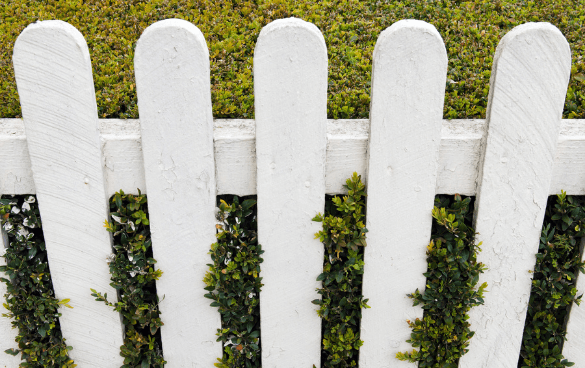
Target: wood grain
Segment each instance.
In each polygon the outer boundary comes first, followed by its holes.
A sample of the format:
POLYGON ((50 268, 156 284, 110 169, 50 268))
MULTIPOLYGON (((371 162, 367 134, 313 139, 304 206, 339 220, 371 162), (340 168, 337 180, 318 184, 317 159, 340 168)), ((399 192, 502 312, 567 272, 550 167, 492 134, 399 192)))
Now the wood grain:
POLYGON ((14 69, 25 125, 28 148, 55 294, 58 299, 70 298, 73 309, 61 308, 60 327, 68 345, 73 347, 70 356, 80 368, 89 367, 101 368, 119 366, 124 363, 118 349, 123 342, 121 316, 105 303, 95 301, 91 294, 90 287, 106 293, 111 302, 117 302, 116 291, 110 285, 110 274, 106 259, 112 252, 111 237, 102 224, 109 218, 108 198, 106 194, 98 126, 98 118, 89 52, 83 36, 72 26, 62 21, 42 21, 28 26, 17 39, 14 50, 14 69))
POLYGON ((477 258, 489 268, 480 278, 479 283, 488 282, 488 289, 484 305, 473 308, 470 313, 471 329, 476 332, 471 341, 468 354, 461 357, 460 368, 496 367, 517 368, 532 279, 530 271, 534 269, 545 209, 552 182, 553 167, 565 96, 570 75, 571 57, 569 45, 559 30, 548 23, 528 23, 515 28, 504 37, 497 48, 491 76, 487 118, 489 129, 483 146, 485 150, 478 175, 479 184, 474 213, 476 240, 483 243, 482 251, 477 258))

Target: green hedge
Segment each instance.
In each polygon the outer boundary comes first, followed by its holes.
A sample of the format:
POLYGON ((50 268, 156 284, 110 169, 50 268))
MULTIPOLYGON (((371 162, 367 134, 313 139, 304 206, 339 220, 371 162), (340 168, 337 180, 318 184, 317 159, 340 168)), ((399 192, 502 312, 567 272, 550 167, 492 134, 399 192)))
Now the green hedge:
POLYGON ((288 1, 274 0, 255 1, 235 0, 131 0, 13 0, 1 2, 0 12, 0 117, 8 118, 21 116, 11 60, 13 45, 19 33, 29 24, 38 20, 58 19, 66 21, 77 27, 86 38, 91 53, 99 117, 104 118, 138 118, 133 69, 134 46, 142 31, 155 21, 174 17, 194 22, 202 31, 210 48, 213 113, 216 118, 252 118, 254 114, 252 60, 255 43, 261 28, 274 19, 295 16, 316 24, 323 33, 328 47, 329 67, 328 115, 332 118, 368 118, 372 51, 379 33, 398 20, 412 18, 426 21, 436 26, 445 41, 449 57, 444 116, 448 118, 484 118, 492 60, 496 46, 506 32, 515 26, 530 21, 547 21, 559 27, 571 45, 573 54, 573 69, 563 116, 567 118, 585 118, 585 38, 583 34, 585 19, 585 0, 550 0, 528 1, 505 0, 443 1, 416 0, 412 1, 342 0, 317 2, 309 0, 288 1))

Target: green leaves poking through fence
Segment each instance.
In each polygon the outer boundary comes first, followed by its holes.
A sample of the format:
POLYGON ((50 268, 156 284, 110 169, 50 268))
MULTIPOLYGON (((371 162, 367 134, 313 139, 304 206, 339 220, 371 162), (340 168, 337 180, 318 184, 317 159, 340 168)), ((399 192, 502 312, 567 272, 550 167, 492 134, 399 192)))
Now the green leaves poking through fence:
MULTIPOLYGON (((77 365, 67 356, 72 347, 67 346, 61 332, 58 317, 62 316, 58 310, 60 306, 70 307, 68 298, 60 301, 55 298, 49 268, 37 202, 35 196, 10 196, 12 197, 0 199, 0 213, 3 230, 7 234, 10 245, 5 251, 6 266, 0 266, 0 271, 4 272, 8 278, 0 277, 1 281, 7 284, 4 307, 10 312, 2 316, 12 318, 12 326, 18 329, 18 334, 15 340, 18 344, 19 349, 9 349, 4 352, 15 356, 20 352, 23 361, 19 367, 40 367, 71 368, 77 365)), ((4 250, 1 242, 0 249, 4 250)))
POLYGON ((467 314, 471 307, 483 304, 483 294, 488 284, 483 284, 476 290, 479 276, 486 268, 476 260, 480 244, 474 242, 475 231, 468 225, 471 221, 469 209, 470 198, 463 199, 456 194, 454 200, 449 206, 449 199, 445 197, 436 198, 432 215, 434 219, 431 240, 426 252, 427 256, 428 268, 424 275, 427 279, 424 292, 420 293, 418 289, 408 296, 414 300, 413 306, 421 305, 424 310, 423 320, 407 321, 413 331, 408 341, 415 348, 421 348, 411 352, 397 353, 396 357, 400 360, 419 363, 418 367, 447 368, 456 368, 460 357, 465 354, 474 332, 470 331, 467 314))
POLYGON ((152 257, 151 240, 146 196, 141 194, 137 195, 126 194, 121 190, 110 199, 110 214, 112 222, 105 221, 105 226, 109 232, 113 232, 115 253, 107 259, 110 267, 111 281, 111 286, 117 290, 119 302, 112 303, 107 300, 107 293, 103 295, 92 288, 90 294, 122 314, 126 334, 124 344, 120 348, 120 355, 125 358, 122 368, 151 367, 157 368, 163 367, 165 363, 160 346, 160 334, 158 330, 163 324, 160 318, 160 312, 158 306, 159 301, 156 292, 155 282, 162 274, 161 270, 156 270, 154 266, 156 262, 152 257))
POLYGON ((355 173, 347 180, 344 186, 348 191, 348 195, 342 198, 334 197, 332 201, 335 207, 326 208, 326 216, 319 214, 312 221, 323 222, 323 229, 314 235, 325 245, 324 272, 318 276, 317 281, 322 281, 322 288, 316 290, 323 297, 312 302, 320 306, 317 312, 324 321, 323 334, 322 367, 348 367, 357 366, 358 352, 363 343, 360 339, 360 332, 361 308, 369 308, 362 294, 362 277, 364 270, 363 249, 366 245, 366 230, 363 220, 365 216, 364 210, 365 186, 361 181, 361 177, 355 173))
POLYGON ((566 360, 561 353, 566 334, 565 325, 572 303, 580 304, 581 296, 576 296, 577 292, 575 285, 579 270, 585 273, 585 263, 581 262, 580 247, 580 241, 585 231, 585 198, 567 197, 566 192, 562 192, 556 199, 550 198, 547 207, 545 219, 540 240, 539 252, 536 256, 536 263, 521 350, 519 367, 530 367, 547 368, 573 366, 574 364, 566 360))
POLYGON ((218 307, 221 315, 222 328, 217 331, 218 340, 224 344, 224 355, 214 365, 221 368, 242 368, 261 367, 260 341, 259 343, 260 329, 259 295, 262 286, 260 274, 260 265, 263 261, 260 255, 264 253, 257 239, 257 223, 255 209, 256 199, 247 199, 240 203, 240 198, 234 195, 232 205, 220 198, 219 209, 217 213, 217 242, 211 245, 210 255, 214 264, 208 264, 209 269, 204 279, 208 293, 204 296, 213 300, 211 307, 218 307))

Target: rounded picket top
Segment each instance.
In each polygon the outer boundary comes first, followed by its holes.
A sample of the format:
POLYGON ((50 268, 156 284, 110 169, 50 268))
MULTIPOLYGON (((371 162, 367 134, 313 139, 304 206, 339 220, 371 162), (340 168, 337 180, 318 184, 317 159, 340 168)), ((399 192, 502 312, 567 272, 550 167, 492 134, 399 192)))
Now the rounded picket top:
POLYGON ((81 33, 73 26, 63 21, 57 20, 35 22, 26 27, 16 40, 13 52, 13 60, 18 91, 23 112, 44 114, 43 109, 29 107, 30 102, 36 105, 45 104, 50 105, 54 103, 64 108, 64 114, 69 109, 67 104, 72 99, 86 107, 82 113, 91 115, 84 118, 98 119, 90 56, 86 41, 81 33), (50 80, 51 84, 43 85, 41 80, 50 80), (38 75, 37 70, 46 71, 46 75, 38 75), (34 99, 26 98, 30 93, 34 93, 34 99), (47 68, 47 64, 51 64, 51 68, 47 68), (61 94, 54 94, 57 90, 61 94))
POLYGON ((376 42, 373 54, 373 79, 375 74, 375 66, 382 67, 388 63, 394 63, 402 61, 409 62, 413 56, 425 54, 429 59, 420 61, 439 67, 447 67, 448 58, 443 39, 440 34, 434 26, 424 21, 418 20, 409 19, 398 21, 381 32, 376 42), (416 45, 425 45, 423 47, 412 48, 416 45), (387 56, 388 53, 392 54, 387 56))
MULTIPOLYGON (((315 25, 297 18, 287 18, 273 21, 262 29, 255 47, 254 58, 254 82, 255 104, 271 103, 276 104, 286 110, 295 106, 295 102, 286 92, 274 94, 274 79, 276 78, 286 84, 288 91, 292 90, 301 91, 307 95, 314 94, 317 99, 316 106, 322 106, 322 100, 327 100, 327 72, 328 60, 326 44, 323 35, 315 25), (304 78, 297 78, 300 74, 304 78), (307 84, 307 80, 312 82, 307 84)), ((260 114, 261 120, 264 113, 276 113, 277 109, 262 109, 256 109, 256 114, 260 114)), ((287 115, 285 111, 279 111, 281 116, 287 115)))
MULTIPOLYGON (((276 43, 284 44, 281 39, 284 38, 289 41, 285 44, 290 47, 290 40, 294 44, 302 42, 309 46, 321 48, 321 52, 325 52, 322 56, 327 60, 327 53, 326 44, 323 36, 318 27, 311 23, 298 18, 291 17, 282 19, 275 20, 262 28, 255 47, 254 55, 255 59, 262 55, 261 53, 266 51, 273 52, 270 45, 276 43)), ((294 45, 297 47, 303 45, 294 45)))
POLYGON ((176 116, 190 115, 206 121, 212 124, 212 115, 209 53, 204 36, 198 27, 187 21, 179 19, 168 19, 157 22, 146 28, 137 43, 134 60, 139 111, 142 119, 143 115, 150 119, 151 114, 158 114, 176 116))
POLYGON ((552 179, 553 169, 564 104, 571 68, 571 54, 569 45, 560 31, 550 23, 528 23, 516 27, 504 36, 497 48, 492 68, 487 115, 488 130, 483 145, 485 149, 480 164, 474 217, 477 242, 483 241, 482 251, 478 256, 478 261, 486 265, 487 269, 480 277, 479 283, 487 282, 489 293, 485 299, 485 304, 470 310, 471 329, 476 332, 470 341, 469 352, 460 359, 460 367, 516 367, 522 340, 531 289, 531 272, 534 268, 534 254, 538 253, 540 235, 552 179))
MULTIPOLYGON (((513 87, 523 94, 514 97, 514 101, 519 101, 521 105, 530 106, 544 110, 552 105, 558 106, 560 98, 564 101, 570 76, 571 60, 571 52, 569 43, 558 28, 547 22, 531 23, 518 25, 505 35, 497 46, 493 62, 488 101, 487 116, 488 122, 494 113, 492 105, 503 98, 507 98, 505 94, 500 92, 502 96, 497 93, 498 88, 509 88, 497 82, 498 75, 502 79, 502 74, 514 81, 513 87), (538 91, 541 99, 537 101, 530 97, 533 93, 532 88, 538 91)), ((560 125, 562 109, 557 120, 560 125)), ((538 112, 535 116, 539 116, 538 112)))
POLYGON ((412 346, 406 342, 412 332, 405 321, 424 317, 421 306, 413 307, 412 301, 405 296, 417 289, 424 290, 425 280, 423 273, 427 270, 426 250, 431 233, 432 221, 431 214, 435 196, 448 58, 442 37, 432 24, 416 20, 402 20, 383 31, 376 42, 373 56, 369 146, 368 151, 368 200, 367 209, 368 247, 365 247, 363 293, 372 308, 362 311, 361 338, 365 343, 360 350, 360 366, 383 367, 390 362, 397 367, 411 367, 411 363, 395 360, 396 353, 412 350, 412 346), (404 198, 409 198, 409 206, 404 206, 404 198), (412 223, 413 218, 420 219, 412 223))
MULTIPOLYGON (((180 19, 166 19, 155 23, 146 28, 138 40, 136 47, 134 61, 135 71, 138 77, 148 77, 152 71, 157 69, 165 62, 172 62, 177 53, 181 52, 193 58, 189 62, 195 63, 194 66, 198 71, 203 70, 209 74, 209 53, 206 41, 204 36, 197 26, 187 21, 180 19)), ((151 76, 151 80, 157 77, 151 76)))

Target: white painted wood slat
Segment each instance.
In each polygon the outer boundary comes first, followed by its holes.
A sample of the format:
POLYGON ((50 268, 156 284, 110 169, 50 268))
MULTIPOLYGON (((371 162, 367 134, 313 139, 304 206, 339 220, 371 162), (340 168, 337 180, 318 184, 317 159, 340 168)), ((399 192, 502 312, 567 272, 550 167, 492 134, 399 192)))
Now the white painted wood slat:
POLYGON ((413 367, 411 363, 397 361, 396 352, 412 350, 412 346, 406 342, 411 332, 406 320, 424 316, 422 308, 413 306, 407 294, 425 288, 426 250, 430 238, 432 221, 431 212, 434 204, 447 65, 447 55, 442 38, 433 26, 423 21, 406 20, 397 22, 381 33, 375 47, 373 59, 372 92, 367 193, 367 211, 368 245, 365 249, 365 261, 363 293, 372 308, 362 311, 361 336, 364 343, 360 351, 360 367, 413 367))
MULTIPOLYGON (((436 194, 450 194, 475 195, 480 153, 480 145, 486 126, 484 118, 443 120, 436 194)), ((255 121, 251 119, 215 119, 214 132, 217 194, 256 195, 255 121)), ((135 193, 137 188, 145 189, 139 119, 100 119, 100 126, 108 197, 121 189, 128 193, 135 193)), ((356 171, 365 177, 369 121, 364 119, 346 120, 330 120, 327 124, 326 190, 328 194, 345 193, 342 185, 350 172, 356 171)), ((559 193, 561 189, 572 195, 585 195, 585 119, 566 119, 561 121, 561 130, 555 157, 553 180, 549 191, 551 195, 559 193)), ((0 119, 0 191, 9 194, 35 194, 35 190, 22 119, 0 119)))
MULTIPOLYGON (((564 343, 562 353, 565 359, 574 363, 576 367, 580 367, 585 366, 585 350, 583 345, 585 341, 585 307, 583 303, 579 306, 572 304, 569 317, 566 327, 566 336, 567 340, 564 343)), ((583 294, 585 290, 585 274, 579 273, 577 277, 577 282, 576 286, 577 290, 577 295, 583 294)), ((583 250, 585 246, 585 238, 582 238, 580 246, 581 248, 581 258, 583 262, 585 257, 583 250)))
POLYGON ((164 273, 157 283, 157 290, 160 300, 161 318, 165 325, 161 329, 164 355, 169 367, 212 367, 222 353, 222 344, 216 341, 216 330, 221 327, 218 309, 210 306, 211 301, 205 298, 203 278, 208 268, 210 245, 215 242, 215 212, 216 189, 213 144, 213 127, 210 86, 210 73, 208 49, 203 35, 197 27, 186 21, 173 19, 158 22, 147 28, 138 41, 135 57, 136 80, 142 136, 144 163, 154 255, 158 266, 164 273))
POLYGON ((61 328, 68 345, 74 347, 70 354, 78 367, 112 367, 124 364, 118 348, 123 344, 122 327, 119 314, 103 303, 94 301, 89 288, 106 292, 111 302, 117 302, 116 292, 110 285, 110 275, 106 257, 112 252, 110 235, 103 225, 109 214, 105 186, 98 127, 98 118, 89 52, 83 36, 72 26, 62 21, 45 21, 32 24, 23 31, 15 43, 13 60, 18 91, 21 103, 31 164, 39 205, 55 294, 58 299, 70 298, 73 309, 62 308, 61 328))
POLYGON ((488 269, 480 278, 480 283, 487 282, 488 287, 484 305, 473 308, 470 313, 471 329, 477 332, 471 340, 469 353, 461 358, 460 367, 465 368, 495 367, 510 368, 517 366, 532 278, 529 271, 533 270, 553 171, 553 167, 563 108, 570 73, 571 57, 569 45, 559 30, 548 23, 528 23, 515 28, 504 37, 498 46, 493 64, 487 115, 489 129, 486 139, 475 209, 475 229, 479 234, 476 239, 484 242, 478 260, 487 265, 488 269))
MULTIPOLYGON (((18 333, 17 329, 12 329, 11 319, 2 317, 1 315, 10 312, 2 305, 5 303, 4 296, 7 292, 7 287, 5 283, 0 281, 0 362, 0 367, 7 368, 17 367, 20 362, 20 353, 18 356, 14 356, 4 353, 5 350, 10 349, 18 349, 18 344, 14 341, 18 333)), ((4 257, 5 250, 9 245, 8 236, 0 225, 0 266, 6 265, 4 257)), ((0 277, 9 278, 5 274, 0 272, 0 277)))
POLYGON ((319 212, 324 211, 325 189, 326 117, 327 81, 327 54, 324 39, 318 28, 311 24, 295 18, 274 21, 262 29, 256 47, 254 58, 257 172, 259 242, 265 251, 261 272, 264 284, 260 297, 262 356, 262 365, 266 368, 286 368, 320 366, 321 334, 321 322, 311 301, 319 297, 315 290, 321 284, 315 280, 323 269, 324 246, 312 235, 319 230, 321 224, 310 220, 319 212))

